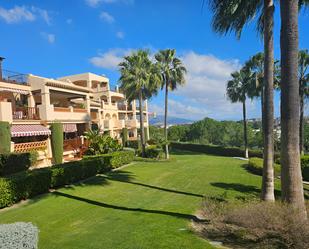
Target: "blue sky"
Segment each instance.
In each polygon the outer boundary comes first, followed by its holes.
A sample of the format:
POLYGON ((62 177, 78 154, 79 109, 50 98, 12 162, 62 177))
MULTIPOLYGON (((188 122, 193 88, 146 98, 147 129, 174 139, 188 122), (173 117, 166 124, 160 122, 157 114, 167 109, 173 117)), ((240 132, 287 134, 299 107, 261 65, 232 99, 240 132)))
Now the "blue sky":
MULTIPOLYGON (((104 74, 109 77, 112 85, 116 85, 119 75, 117 71, 117 65, 123 56, 138 48, 148 48, 153 53, 160 49, 175 48, 188 70, 186 86, 179 89, 170 95, 169 111, 171 116, 193 119, 200 119, 206 116, 218 119, 241 119, 241 106, 237 104, 231 104, 224 95, 226 82, 230 73, 238 68, 252 55, 262 50, 262 43, 255 31, 254 22, 246 27, 240 40, 236 39, 234 35, 220 36, 214 33, 211 28, 211 14, 206 5, 201 12, 202 0, 64 0, 47 0, 43 1, 33 0, 22 1, 0 0, 0 23, 1 37, 0 56, 7 57, 3 67, 17 72, 28 73, 54 78, 66 75, 84 72, 91 72, 99 74, 104 74)), ((309 10, 301 14, 299 19, 300 39, 300 48, 308 48, 309 40, 309 10)), ((150 101, 150 109, 161 115, 163 108, 163 93, 156 96, 150 101)), ((248 101, 248 116, 252 118, 260 116, 260 107, 258 101, 248 101)), ((275 56, 279 59, 279 12, 277 8, 276 13, 275 36, 275 56)), ((275 106, 276 116, 279 116, 279 93, 275 97, 275 106)))

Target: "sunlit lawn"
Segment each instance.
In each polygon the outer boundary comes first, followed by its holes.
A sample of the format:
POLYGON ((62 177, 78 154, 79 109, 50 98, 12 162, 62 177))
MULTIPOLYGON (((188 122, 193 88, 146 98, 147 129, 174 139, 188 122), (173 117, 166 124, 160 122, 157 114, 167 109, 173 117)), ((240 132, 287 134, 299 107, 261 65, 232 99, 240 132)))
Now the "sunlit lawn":
POLYGON ((86 248, 137 249, 156 248, 187 248, 197 249, 211 247, 206 241, 200 238, 190 230, 190 224, 201 204, 203 195, 210 196, 223 196, 227 198, 250 198, 258 195, 261 178, 249 173, 242 167, 244 161, 230 158, 193 154, 185 154, 183 155, 173 155, 171 162, 137 162, 117 172, 92 178, 84 183, 67 188, 62 188, 53 193, 42 196, 18 207, 0 211, 0 223, 7 223, 21 221, 32 222, 40 228, 39 245, 42 249, 86 248))

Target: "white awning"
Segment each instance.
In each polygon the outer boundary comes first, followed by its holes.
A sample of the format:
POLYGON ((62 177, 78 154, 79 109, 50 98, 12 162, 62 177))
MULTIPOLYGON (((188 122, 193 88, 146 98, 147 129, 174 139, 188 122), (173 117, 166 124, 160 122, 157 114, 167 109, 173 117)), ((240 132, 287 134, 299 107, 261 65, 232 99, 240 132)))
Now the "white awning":
POLYGON ((29 91, 25 90, 18 89, 12 88, 10 88, 0 87, 0 91, 9 92, 17 93, 25 95, 28 95, 29 93, 29 91))
POLYGON ((63 132, 68 133, 77 132, 77 125, 72 123, 66 123, 68 124, 63 124, 63 132))
POLYGON ((12 137, 19 137, 30 136, 47 135, 51 135, 51 131, 47 128, 41 125, 36 124, 32 124, 30 125, 12 125, 11 129, 11 133, 12 137))

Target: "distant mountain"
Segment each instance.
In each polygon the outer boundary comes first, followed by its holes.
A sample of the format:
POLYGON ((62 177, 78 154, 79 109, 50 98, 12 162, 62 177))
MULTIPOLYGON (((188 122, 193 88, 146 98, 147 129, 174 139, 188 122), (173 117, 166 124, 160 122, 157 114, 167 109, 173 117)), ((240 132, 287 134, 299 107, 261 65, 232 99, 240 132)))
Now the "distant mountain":
MULTIPOLYGON (((176 125, 187 124, 191 124, 195 121, 191 120, 182 118, 172 117, 168 117, 168 125, 176 125)), ((158 115, 154 118, 155 117, 149 117, 149 121, 150 125, 156 126, 160 126, 164 124, 164 115, 158 115)))

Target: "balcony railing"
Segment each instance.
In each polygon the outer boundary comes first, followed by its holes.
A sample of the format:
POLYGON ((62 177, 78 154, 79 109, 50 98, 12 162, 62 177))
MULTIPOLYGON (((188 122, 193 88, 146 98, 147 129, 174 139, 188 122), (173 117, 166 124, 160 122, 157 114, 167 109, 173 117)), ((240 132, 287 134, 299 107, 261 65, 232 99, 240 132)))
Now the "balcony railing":
POLYGON ((40 119, 39 115, 39 111, 38 108, 32 107, 16 107, 14 111, 13 109, 12 115, 13 113, 13 119, 16 120, 38 120, 40 119))
POLYGON ((2 70, 2 79, 0 79, 0 81, 6 82, 9 83, 24 85, 28 85, 27 80, 27 75, 25 74, 20 73, 7 70, 2 70))
POLYGON ((54 111, 57 112, 71 112, 71 109, 68 107, 54 107, 54 111))
POLYGON ((23 153, 21 152, 38 151, 43 151, 47 149, 47 140, 43 141, 41 141, 25 143, 18 143, 14 144, 14 152, 23 153))

